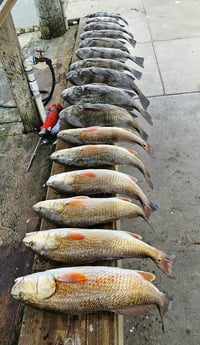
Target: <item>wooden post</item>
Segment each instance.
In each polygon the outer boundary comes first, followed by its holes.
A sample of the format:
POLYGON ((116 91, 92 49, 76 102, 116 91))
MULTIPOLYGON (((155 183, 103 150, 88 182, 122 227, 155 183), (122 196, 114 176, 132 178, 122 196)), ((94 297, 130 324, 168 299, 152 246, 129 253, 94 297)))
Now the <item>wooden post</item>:
POLYGON ((49 0, 34 0, 38 16, 39 16, 39 21, 41 36, 42 39, 48 39, 56 37, 58 37, 64 34, 66 30, 64 18, 61 5, 60 0, 53 0, 55 1, 49 0))
POLYGON ((30 90, 25 71, 24 72, 23 62, 20 45, 17 37, 11 14, 8 14, 7 18, 2 25, 0 29, 0 60, 2 64, 8 80, 17 107, 24 127, 24 131, 28 132, 32 131, 40 126, 41 121, 34 102, 32 98, 32 94, 30 90))

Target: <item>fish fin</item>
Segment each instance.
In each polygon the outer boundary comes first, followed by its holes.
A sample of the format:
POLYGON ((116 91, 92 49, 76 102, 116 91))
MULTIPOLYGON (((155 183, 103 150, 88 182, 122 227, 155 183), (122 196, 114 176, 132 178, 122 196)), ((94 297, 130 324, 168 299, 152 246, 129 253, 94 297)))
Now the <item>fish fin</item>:
POLYGON ((136 180, 138 179, 130 175, 128 175, 131 180, 136 183, 137 183, 138 180, 136 180))
POLYGON ((97 130, 102 127, 100 126, 92 126, 85 128, 84 132, 85 131, 88 132, 92 132, 97 130))
POLYGON ((125 197, 117 197, 118 199, 129 202, 132 202, 132 199, 125 197))
POLYGON ((154 304, 148 304, 144 305, 137 305, 127 308, 115 310, 112 310, 112 311, 121 315, 127 316, 139 314, 146 313, 151 311, 157 308, 158 307, 154 304))
POLYGON ((147 153, 152 157, 153 157, 153 151, 149 142, 147 141, 145 141, 144 148, 147 153))
POLYGON ((84 171, 86 172, 82 171, 84 172, 80 173, 80 175, 88 178, 95 178, 96 176, 96 174, 91 171, 84 171))
POLYGON ((134 69, 130 69, 130 71, 137 80, 140 80, 142 76, 142 73, 139 71, 134 69))
POLYGON ((142 105, 145 110, 147 109, 150 103, 150 102, 147 98, 138 87, 138 96, 142 105))
POLYGON ((139 235, 131 232, 127 232, 128 234, 135 238, 139 240, 142 240, 142 236, 139 235))
POLYGON ((144 211, 147 218, 149 218, 149 216, 150 216, 152 212, 154 212, 158 210, 158 205, 150 201, 149 201, 147 205, 144 205, 144 211))
POLYGON ((156 260, 156 263, 161 270, 165 273, 166 273, 168 277, 172 278, 176 278, 175 277, 173 273, 173 268, 176 258, 176 256, 174 255, 169 256, 164 253, 163 254, 163 255, 156 260))
POLYGON ((153 123, 151 115, 146 111, 141 111, 140 113, 147 122, 151 125, 153 125, 153 123))
POLYGON ((88 277, 84 274, 77 272, 72 272, 70 273, 64 274, 55 278, 56 281, 65 283, 78 284, 83 284, 88 281, 88 277))
POLYGON ((129 149, 128 150, 129 152, 134 155, 137 155, 137 152, 135 150, 129 149))
POLYGON ((137 271, 137 273, 138 273, 146 280, 150 282, 154 281, 156 278, 156 277, 153 273, 149 272, 141 271, 137 271))
POLYGON ((130 111, 128 111, 130 115, 134 118, 137 118, 138 116, 138 115, 134 113, 135 112, 128 110, 130 111))
POLYGON ((94 111, 97 110, 101 109, 101 105, 99 104, 85 103, 83 106, 84 110, 90 109, 89 110, 93 109, 94 111))
POLYGON ((135 46, 137 42, 135 39, 131 38, 127 40, 129 41, 129 43, 133 46, 131 47, 135 47, 135 46))
POLYGON ((96 149, 96 145, 85 145, 81 147, 81 151, 86 151, 95 150, 96 149))
POLYGON ((74 196, 73 199, 90 199, 90 197, 85 195, 82 195, 78 196, 74 196))
POLYGON ((164 295, 163 299, 163 303, 162 305, 158 305, 158 310, 161 318, 162 328, 163 333, 164 331, 164 319, 163 319, 166 312, 171 309, 172 302, 173 300, 172 296, 168 296, 167 294, 162 294, 164 295))
POLYGON ((83 234, 76 232, 72 232, 68 234, 62 239, 71 240, 71 241, 75 240, 81 240, 85 239, 85 236, 83 234))
POLYGON ((130 59, 138 65, 138 66, 143 67, 144 67, 144 58, 142 57, 140 57, 129 55, 128 59, 129 58, 130 59))

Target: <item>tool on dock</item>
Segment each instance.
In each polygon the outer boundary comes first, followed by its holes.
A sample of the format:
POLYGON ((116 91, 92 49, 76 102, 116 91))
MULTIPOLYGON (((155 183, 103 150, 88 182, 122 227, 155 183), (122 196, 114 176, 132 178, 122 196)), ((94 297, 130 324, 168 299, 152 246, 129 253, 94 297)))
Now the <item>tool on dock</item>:
POLYGON ((28 172, 32 164, 33 160, 36 155, 38 148, 41 144, 42 143, 47 143, 48 141, 49 136, 52 134, 57 134, 55 133, 56 132, 52 133, 52 130, 56 125, 58 121, 59 117, 59 112, 64 108, 59 104, 51 104, 53 105, 49 105, 47 109, 48 111, 47 116, 44 123, 43 124, 40 128, 38 135, 39 135, 39 139, 34 150, 26 170, 26 172, 28 172))

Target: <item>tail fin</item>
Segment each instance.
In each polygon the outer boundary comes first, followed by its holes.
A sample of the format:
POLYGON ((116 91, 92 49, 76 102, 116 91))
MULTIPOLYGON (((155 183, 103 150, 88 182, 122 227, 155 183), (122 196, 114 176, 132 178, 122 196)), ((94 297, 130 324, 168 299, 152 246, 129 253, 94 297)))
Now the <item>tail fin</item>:
POLYGON ((128 66, 126 66, 126 68, 129 72, 133 74, 133 75, 136 79, 140 80, 142 76, 142 73, 139 71, 132 68, 128 66))
POLYGON ((140 127, 138 130, 138 132, 144 140, 147 140, 148 138, 148 134, 140 127))
POLYGON ((169 277, 171 278, 175 278, 173 272, 173 268, 176 257, 177 256, 173 255, 169 256, 164 253, 161 254, 163 255, 159 257, 159 261, 156 262, 156 263, 161 270, 169 277))
POLYGON ((152 118, 150 114, 145 110, 141 109, 143 108, 137 108, 140 110, 138 110, 145 120, 151 125, 153 125, 152 118))
POLYGON ((142 92, 140 89, 138 95, 141 103, 145 110, 146 108, 147 110, 148 105, 149 107, 150 102, 147 98, 142 92))
POLYGON ((144 206, 144 211, 147 218, 149 218, 152 212, 154 212, 158 210, 158 205, 157 205, 154 203, 150 201, 149 202, 148 204, 144 206))
POLYGON ((137 41, 132 38, 127 38, 128 42, 132 45, 133 48, 135 48, 135 46, 137 42, 137 41))
POLYGON ((126 58, 132 59, 131 60, 137 64, 138 66, 143 67, 144 67, 144 58, 143 57, 139 57, 130 55, 126 58))
POLYGON ((158 310, 161 318, 162 328, 163 333, 164 331, 164 316, 167 311, 171 308, 171 305, 173 300, 172 296, 168 296, 167 294, 163 294, 163 301, 162 305, 158 305, 158 310))
POLYGON ((145 141, 144 150, 152 157, 153 157, 153 153, 150 143, 147 141, 145 141))

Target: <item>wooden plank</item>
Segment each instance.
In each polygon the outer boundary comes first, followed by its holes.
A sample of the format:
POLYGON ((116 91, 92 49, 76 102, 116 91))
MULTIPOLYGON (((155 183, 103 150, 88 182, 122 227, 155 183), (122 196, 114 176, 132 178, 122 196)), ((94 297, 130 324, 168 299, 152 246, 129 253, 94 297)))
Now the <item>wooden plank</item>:
POLYGON ((16 1, 17 0, 2 0, 4 1, 0 1, 0 27, 2 26, 4 22, 7 18, 9 16, 10 12, 16 1))
MULTIPOLYGON (((21 332, 18 345, 44 345, 49 344, 64 345, 123 345, 123 324, 122 317, 116 314, 108 312, 101 312, 83 315, 72 316, 40 311, 29 307, 26 307, 21 329, 21 332)), ((48 262, 36 256, 34 262, 33 271, 40 271, 60 266, 51 264, 48 262)), ((51 175, 52 175, 66 171, 73 170, 53 162, 52 166, 51 175)), ((48 187, 46 199, 52 199, 62 197, 59 193, 48 187)), ((40 230, 50 229, 56 225, 44 219, 43 218, 40 230)), ((70 145, 59 140, 57 141, 56 150, 70 147, 70 145)), ((112 222, 103 226, 106 228, 110 228, 115 229, 119 228, 119 222, 112 222)), ((120 262, 113 261, 109 262, 104 261, 97 263, 100 265, 116 266, 120 262)), ((78 38, 85 20, 80 20, 79 28, 77 36, 78 38)), ((77 38, 75 49, 76 50, 79 45, 79 39, 77 38)), ((62 129, 69 128, 66 124, 62 124, 62 129)), ((76 59, 74 55, 73 61, 76 59)))
POLYGON ((7 77, 11 90, 12 94, 14 98, 24 127, 24 131, 28 132, 32 131, 40 126, 41 122, 38 112, 36 108, 34 100, 32 98, 32 94, 30 90, 23 64, 23 60, 19 43, 11 15, 9 14, 7 18, 4 23, 0 29, 0 60, 7 77))

